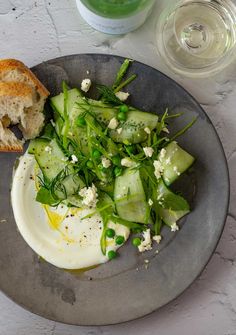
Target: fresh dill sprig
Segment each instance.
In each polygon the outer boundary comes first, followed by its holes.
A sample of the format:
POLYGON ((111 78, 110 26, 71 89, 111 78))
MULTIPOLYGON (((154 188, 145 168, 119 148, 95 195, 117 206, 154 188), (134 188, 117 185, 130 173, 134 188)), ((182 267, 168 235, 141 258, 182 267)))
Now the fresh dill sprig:
POLYGON ((97 88, 100 93, 101 93, 102 101, 109 103, 116 106, 121 105, 124 103, 117 97, 112 89, 107 86, 103 85, 97 85, 97 88))

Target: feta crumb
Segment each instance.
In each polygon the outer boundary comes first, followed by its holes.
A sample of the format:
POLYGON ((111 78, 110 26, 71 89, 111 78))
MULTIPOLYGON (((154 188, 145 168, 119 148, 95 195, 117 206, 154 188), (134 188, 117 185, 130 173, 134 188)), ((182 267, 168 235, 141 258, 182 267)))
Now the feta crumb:
POLYGON ((149 206, 152 206, 153 204, 153 203, 152 199, 149 199, 148 202, 149 206))
POLYGON ((108 126, 109 129, 114 129, 112 130, 116 129, 119 123, 117 119, 116 118, 112 118, 109 123, 108 126))
POLYGON ((157 250, 156 249, 155 254, 158 254, 160 252, 157 250))
POLYGON ((151 147, 143 147, 143 150, 147 158, 148 157, 152 157, 152 156, 154 152, 153 148, 151 147))
POLYGON ((148 135, 151 134, 151 131, 149 127, 145 127, 144 130, 148 135))
POLYGON ((175 173, 176 173, 179 177, 180 173, 178 170, 177 166, 174 166, 173 169, 175 173))
POLYGON ((147 230, 143 232, 143 240, 139 246, 138 245, 139 252, 142 252, 147 251, 152 249, 152 242, 151 238, 150 229, 147 229, 147 230))
POLYGON ((73 164, 77 162, 78 162, 78 158, 73 154, 72 153, 71 159, 71 163, 73 163, 73 164))
POLYGON ((50 154, 52 153, 52 148, 50 146, 46 146, 44 150, 50 154))
POLYGON ((91 86, 91 80, 87 78, 85 80, 84 78, 82 82, 81 83, 81 90, 85 92, 88 92, 91 86))
POLYGON ((160 161, 164 161, 163 160, 166 154, 166 149, 162 148, 160 152, 160 161))
POLYGON ((130 94, 127 92, 119 91, 115 93, 116 97, 122 101, 122 102, 126 101, 130 94))
POLYGON ((165 127, 161 130, 164 132, 168 134, 170 133, 167 127, 165 127))
POLYGON ((86 74, 90 74, 90 71, 88 70, 87 69, 86 74))
POLYGON ((101 162, 103 167, 105 168, 109 168, 111 165, 111 161, 105 157, 102 157, 101 162))
POLYGON ((118 128, 117 131, 118 134, 122 134, 121 133, 123 129, 122 128, 118 128))
POLYGON ((136 163, 129 158, 130 157, 126 157, 121 160, 121 165, 125 167, 133 167, 135 164, 136 163))
POLYGON ((153 165, 155 169, 154 174, 158 180, 160 178, 163 171, 163 168, 160 161, 156 160, 154 160, 153 165))
POLYGON ((160 235, 155 235, 154 237, 153 235, 153 240, 156 241, 157 244, 161 244, 160 243, 162 239, 162 236, 160 235))
POLYGON ((150 261, 147 259, 145 259, 144 262, 145 264, 149 264, 150 261))
POLYGON ((97 189, 93 183, 92 186, 93 187, 84 187, 84 188, 80 190, 79 195, 83 198, 82 203, 83 205, 91 207, 96 207, 97 199, 97 189))
POLYGON ((179 230, 179 226, 175 223, 174 222, 171 226, 171 231, 174 232, 178 231, 179 230))

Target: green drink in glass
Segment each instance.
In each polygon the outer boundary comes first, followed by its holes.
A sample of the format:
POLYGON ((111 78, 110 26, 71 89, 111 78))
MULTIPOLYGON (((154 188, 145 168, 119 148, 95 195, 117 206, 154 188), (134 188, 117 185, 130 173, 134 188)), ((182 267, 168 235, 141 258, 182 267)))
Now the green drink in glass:
POLYGON ((77 5, 81 15, 93 28, 102 32, 112 34, 123 34, 136 29, 144 23, 150 12, 155 0, 77 0, 77 5))

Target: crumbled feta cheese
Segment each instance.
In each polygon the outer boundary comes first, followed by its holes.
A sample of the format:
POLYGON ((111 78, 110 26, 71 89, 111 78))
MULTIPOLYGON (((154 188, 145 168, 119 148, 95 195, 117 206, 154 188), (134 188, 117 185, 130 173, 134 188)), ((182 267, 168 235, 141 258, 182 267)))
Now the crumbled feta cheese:
POLYGON ((52 153, 52 148, 50 146, 46 146, 44 150, 50 154, 52 153))
POLYGON ((133 167, 135 164, 136 163, 129 158, 130 157, 126 157, 121 160, 121 165, 125 167, 133 167))
POLYGON ((160 235, 155 235, 154 237, 153 235, 153 240, 156 241, 157 244, 161 244, 160 243, 162 239, 162 236, 160 235))
POLYGON ((112 118, 109 123, 108 126, 109 129, 114 129, 112 130, 116 129, 119 123, 117 119, 116 118, 112 118))
POLYGON ((109 168, 111 165, 111 161, 105 157, 102 157, 101 162, 103 167, 105 168, 109 168))
POLYGON ((91 207, 96 207, 97 199, 97 189, 93 183, 92 186, 93 187, 84 187, 84 188, 80 190, 79 195, 83 198, 82 203, 83 205, 91 207))
POLYGON ((150 229, 147 229, 147 230, 143 232, 143 240, 139 246, 138 245, 139 252, 142 252, 147 251, 152 249, 152 242, 151 238, 150 229))
POLYGON ((145 264, 149 264, 150 261, 147 259, 145 259, 144 262, 145 264))
POLYGON ((123 129, 122 128, 118 128, 117 131, 118 134, 122 134, 121 133, 123 129))
POLYGON ((73 154, 72 153, 71 159, 71 163, 73 163, 73 164, 77 162, 78 162, 78 158, 73 154))
POLYGON ((153 148, 151 147, 143 147, 143 150, 147 158, 148 157, 152 157, 152 156, 154 152, 153 148))
POLYGON ((165 127, 161 130, 164 132, 168 134, 170 133, 167 127, 165 127))
POLYGON ((91 86, 91 80, 87 78, 85 80, 84 78, 81 84, 81 90, 85 92, 88 92, 91 86))
POLYGON ((155 169, 154 174, 158 180, 160 178, 163 171, 163 168, 160 161, 156 160, 153 162, 153 165, 155 169))
POLYGON ((87 69, 86 74, 90 74, 90 71, 88 70, 87 69))
POLYGON ((174 166, 173 169, 175 173, 176 173, 179 177, 180 173, 178 170, 177 166, 174 166))
POLYGON ((152 206, 153 204, 153 203, 152 199, 149 199, 148 202, 149 206, 152 206))
POLYGON ((144 130, 148 135, 151 134, 151 131, 149 127, 145 127, 144 130))
POLYGON ((174 232, 178 231, 179 230, 179 226, 175 223, 174 222, 171 226, 171 231, 174 232))
POLYGON ((160 161, 164 161, 163 160, 166 154, 166 149, 162 148, 160 152, 159 158, 160 156, 160 161))
POLYGON ((127 92, 119 91, 115 93, 116 97, 122 101, 122 102, 126 101, 130 94, 127 92))

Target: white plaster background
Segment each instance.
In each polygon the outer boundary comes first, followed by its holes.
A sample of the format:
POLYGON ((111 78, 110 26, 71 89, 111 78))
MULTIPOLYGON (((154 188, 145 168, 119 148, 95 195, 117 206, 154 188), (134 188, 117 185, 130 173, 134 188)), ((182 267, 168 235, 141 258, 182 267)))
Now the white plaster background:
POLYGON ((12 302, 0 293, 0 335, 134 335, 183 335, 187 334, 196 335, 236 335, 236 134, 236 62, 217 76, 203 80, 183 78, 172 73, 167 69, 157 54, 155 34, 156 21, 163 7, 169 0, 158 0, 150 18, 146 24, 135 32, 123 36, 115 37, 96 32, 85 23, 77 12, 75 0, 0 0, 0 58, 14 57, 22 60, 29 66, 33 66, 45 60, 63 55, 90 52, 116 54, 133 58, 150 65, 162 71, 184 86, 202 105, 213 122, 221 138, 229 164, 231 181, 231 201, 229 213, 223 235, 215 253, 207 267, 197 281, 175 301, 158 311, 142 319, 117 326, 99 327, 83 327, 67 326, 41 318, 26 311, 12 302))

